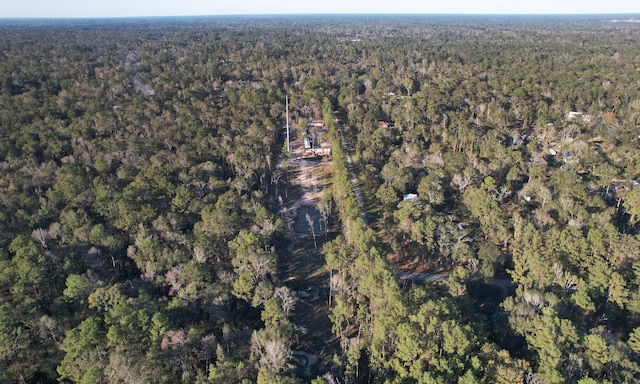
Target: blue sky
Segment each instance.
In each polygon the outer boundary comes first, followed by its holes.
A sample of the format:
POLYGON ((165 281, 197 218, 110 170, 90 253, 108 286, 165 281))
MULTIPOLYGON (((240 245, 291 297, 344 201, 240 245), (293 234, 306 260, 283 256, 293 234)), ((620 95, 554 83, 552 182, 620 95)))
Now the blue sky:
POLYGON ((577 14, 610 13, 640 13, 640 1, 636 0, 426 0, 317 0, 313 1, 297 0, 282 0, 278 1, 266 0, 0 0, 0 18, 7 17, 108 17, 153 16, 274 14, 343 13, 455 13, 478 14, 577 14))

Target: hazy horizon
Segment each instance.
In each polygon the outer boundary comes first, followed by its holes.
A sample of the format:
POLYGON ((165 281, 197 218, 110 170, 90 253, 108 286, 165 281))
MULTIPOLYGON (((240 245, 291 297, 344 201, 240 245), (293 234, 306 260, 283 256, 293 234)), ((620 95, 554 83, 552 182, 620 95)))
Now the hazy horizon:
POLYGON ((591 18, 606 19, 618 21, 631 21, 640 23, 640 12, 636 13, 624 13, 612 14, 608 13, 594 14, 569 13, 547 14, 532 13, 528 14, 510 14, 498 13, 494 14, 484 13, 403 13, 315 13, 283 14, 235 14, 213 15, 162 15, 140 16, 87 16, 11 17, 0 16, 0 20, 7 21, 65 21, 100 20, 104 21, 115 20, 174 19, 259 19, 311 17, 315 18, 330 17, 359 18, 438 18, 443 17, 462 18, 497 18, 501 19, 510 18, 518 19, 529 18, 591 18))
POLYGON ((490 0, 482 2, 467 0, 450 0, 446 2, 420 2, 413 0, 397 0, 393 2, 370 0, 355 0, 348 2, 337 0, 326 0, 322 2, 301 2, 294 0, 269 1, 261 0, 243 0, 234 2, 189 0, 177 2, 170 0, 113 0, 109 2, 87 2, 83 0, 24 0, 5 4, 0 12, 0 19, 15 18, 108 18, 194 16, 264 16, 291 15, 345 15, 349 14, 372 15, 398 14, 403 15, 543 15, 640 15, 640 5, 637 1, 621 0, 612 0, 607 2, 570 0, 561 2, 553 0, 524 1, 490 0))

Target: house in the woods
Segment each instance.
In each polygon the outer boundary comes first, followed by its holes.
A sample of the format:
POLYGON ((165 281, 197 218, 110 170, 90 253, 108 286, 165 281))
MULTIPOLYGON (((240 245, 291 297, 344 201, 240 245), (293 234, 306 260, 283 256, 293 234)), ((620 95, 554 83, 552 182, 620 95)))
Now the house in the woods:
POLYGON ((592 121, 593 117, 593 116, 585 114, 581 112, 580 112, 571 111, 567 113, 566 118, 567 121, 574 120, 579 120, 586 123, 590 123, 592 121))

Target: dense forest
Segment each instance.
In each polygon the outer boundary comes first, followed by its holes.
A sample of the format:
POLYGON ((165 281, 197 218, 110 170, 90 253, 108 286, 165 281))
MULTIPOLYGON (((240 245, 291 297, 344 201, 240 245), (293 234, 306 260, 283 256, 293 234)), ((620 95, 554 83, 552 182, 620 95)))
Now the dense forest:
POLYGON ((303 16, 295 17, 0 21, 0 381, 4 383, 452 383, 633 383, 640 377, 640 29, 640 23, 596 17, 513 17, 303 16), (304 163, 290 150, 284 126, 288 116, 300 143, 308 122, 322 121, 321 138, 331 146, 331 156, 319 162, 329 181, 316 205, 324 224, 306 236, 293 235, 289 213, 302 192, 295 177, 304 163))

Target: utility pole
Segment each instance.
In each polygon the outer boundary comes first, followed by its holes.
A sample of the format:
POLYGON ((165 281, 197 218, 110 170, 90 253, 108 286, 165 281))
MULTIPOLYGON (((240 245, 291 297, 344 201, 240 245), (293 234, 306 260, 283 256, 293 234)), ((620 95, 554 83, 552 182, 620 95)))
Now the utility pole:
POLYGON ((289 118, 288 99, 288 95, 286 95, 286 122, 287 138, 286 136, 287 144, 287 155, 289 155, 290 151, 290 139, 289 122, 289 118))

